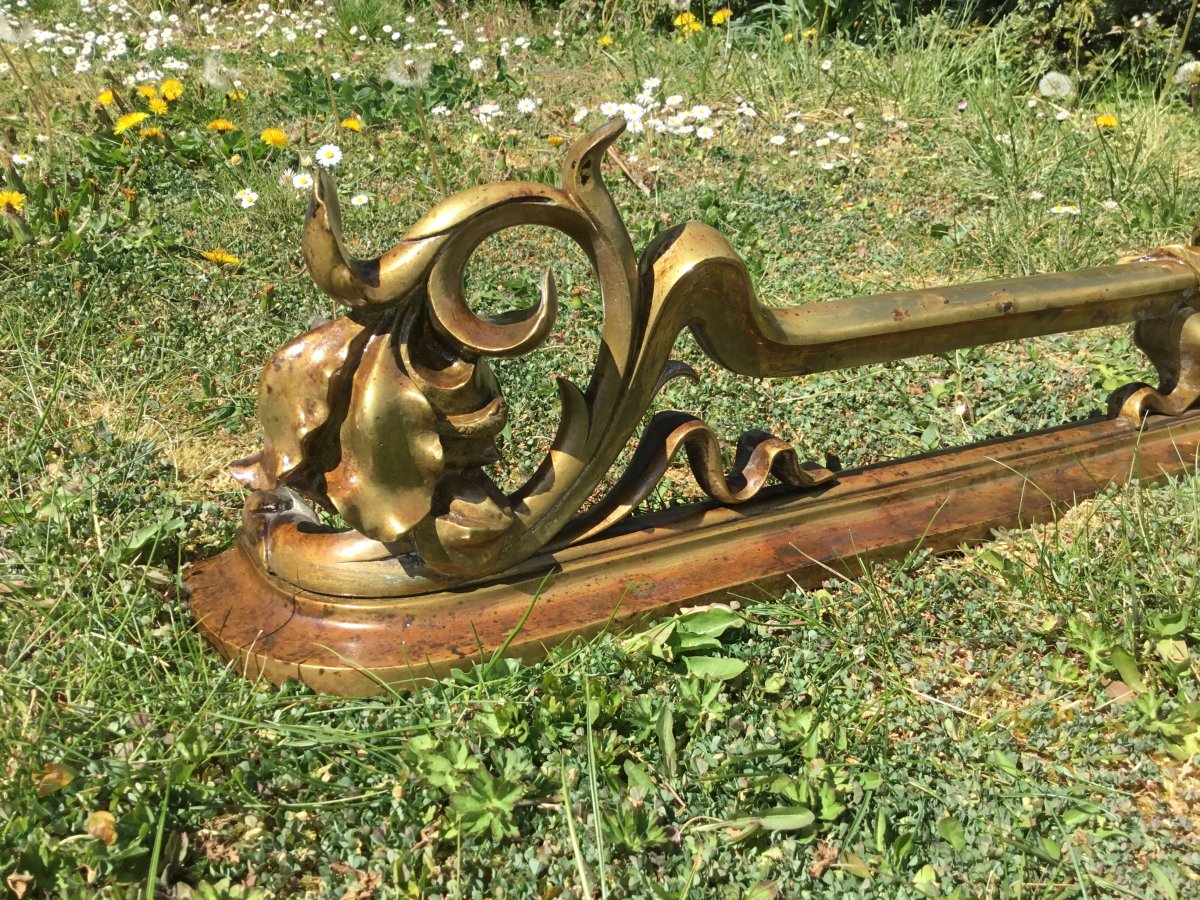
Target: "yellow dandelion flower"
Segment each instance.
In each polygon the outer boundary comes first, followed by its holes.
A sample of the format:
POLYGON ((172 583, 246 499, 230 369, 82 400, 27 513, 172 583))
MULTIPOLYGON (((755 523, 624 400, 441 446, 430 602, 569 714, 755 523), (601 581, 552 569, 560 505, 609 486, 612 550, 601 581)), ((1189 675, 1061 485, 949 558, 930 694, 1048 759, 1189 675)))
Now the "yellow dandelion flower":
POLYGON ((97 102, 102 106, 111 105, 115 100, 113 91, 109 89, 105 89, 97 96, 97 102))
POLYGON ((0 192, 0 212, 9 209, 16 211, 20 211, 24 205, 26 198, 23 193, 13 190, 4 190, 0 192))
POLYGON ((566 140, 562 137, 557 135, 551 135, 546 138, 548 144, 553 147, 558 147, 564 144, 566 140))
POLYGON ((674 25, 682 31, 686 33, 697 32, 703 29, 703 23, 692 13, 689 11, 682 13, 675 17, 674 21, 674 25))
POLYGON ((247 100, 247 94, 241 90, 236 88, 228 92, 226 96, 229 100, 234 102, 247 100))
POLYGON ((162 139, 164 136, 162 129, 157 127, 147 127, 149 128, 141 129, 138 133, 139 137, 153 139, 162 139))
POLYGON ((207 129, 217 132, 231 132, 237 130, 237 126, 228 120, 219 118, 208 122, 207 129))
POLYGON ((216 249, 202 252, 202 256, 206 259, 213 262, 224 265, 237 265, 241 263, 241 259, 221 248, 216 249))
POLYGON ((159 115, 167 113, 169 108, 167 102, 159 97, 149 100, 148 107, 151 112, 159 115))
POLYGON ((261 140, 269 146, 276 148, 284 148, 288 143, 288 138, 286 134, 283 130, 276 128, 267 128, 262 131, 260 135, 261 140))
POLYGON ((598 39, 598 45, 601 47, 607 47, 611 46, 615 42, 612 36, 608 34, 605 34, 598 39))
POLYGON ((790 31, 783 36, 784 43, 790 43, 794 40, 794 36, 790 31))
POLYGON ((1109 130, 1117 128, 1119 123, 1117 117, 1109 112, 1098 116, 1095 120, 1095 125, 1102 130, 1109 130))
POLYGON ((816 37, 818 33, 818 29, 815 27, 808 27, 803 30, 801 36, 806 39, 808 39, 816 37))
POLYGON ((731 19, 733 14, 731 9, 723 6, 712 14, 711 21, 714 26, 719 26, 727 23, 731 19))
POLYGON ((149 117, 149 113, 141 111, 125 114, 119 118, 113 129, 114 134, 120 134, 140 124, 149 117))
POLYGON ((157 88, 152 85, 142 85, 137 88, 137 93, 144 98, 151 99, 157 97, 157 88))
POLYGON ((175 79, 167 79, 162 84, 160 89, 163 97, 169 101, 175 101, 181 96, 184 90, 183 84, 179 81, 175 79))
POLYGON ((356 116, 352 116, 341 121, 340 126, 345 129, 355 132, 361 132, 362 128, 361 122, 356 116))

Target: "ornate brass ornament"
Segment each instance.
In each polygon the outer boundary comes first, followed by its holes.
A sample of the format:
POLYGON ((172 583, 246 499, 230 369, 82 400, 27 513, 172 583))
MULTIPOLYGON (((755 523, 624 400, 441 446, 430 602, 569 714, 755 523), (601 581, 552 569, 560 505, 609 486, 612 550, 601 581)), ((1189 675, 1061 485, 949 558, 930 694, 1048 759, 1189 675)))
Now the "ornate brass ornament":
MULTIPOLYGON (((1117 266, 772 309, 758 302, 744 264, 718 231, 694 221, 663 232, 638 257, 600 172, 605 152, 625 127, 616 119, 576 142, 565 156, 561 188, 531 183, 492 184, 454 195, 421 218, 390 251, 373 260, 354 259, 345 251, 336 189, 325 171, 318 174, 303 231, 303 253, 315 283, 349 311, 286 344, 267 362, 258 396, 263 449, 234 465, 234 473, 253 493, 246 504, 239 546, 197 567, 188 579, 203 629, 221 651, 276 680, 295 675, 322 689, 355 693, 463 665, 479 647, 494 649, 522 622, 528 630, 515 649, 529 656, 556 640, 603 626, 633 584, 655 583, 627 612, 631 616, 665 612, 691 599, 804 568, 773 535, 758 534, 753 547, 776 546, 773 559, 724 584, 693 573, 659 577, 717 536, 733 544, 786 508, 792 524, 807 516, 837 529, 839 505, 878 489, 876 481, 802 462, 788 443, 758 430, 741 436, 732 472, 723 472, 718 439, 700 418, 677 411, 655 414, 613 488, 581 513, 633 435, 663 383, 694 372, 669 357, 679 333, 688 328, 709 358, 735 373, 755 377, 795 376, 1000 341, 1135 321, 1137 342, 1160 370, 1160 388, 1136 384, 1114 395, 1115 416, 1077 439, 1072 452, 1112 463, 1115 481, 1147 414, 1182 417, 1174 429, 1156 425, 1159 470, 1178 468, 1193 456, 1200 425, 1188 411, 1200 396, 1200 317, 1192 310, 1200 280, 1200 251, 1174 246, 1117 266), (527 355, 547 338, 558 314, 554 276, 547 270, 536 304, 493 317, 478 316, 466 303, 462 277, 480 242, 506 228, 549 225, 582 247, 598 276, 604 316, 600 350, 586 388, 558 378, 563 417, 548 454, 525 485, 506 496, 487 475, 508 410, 488 358, 527 355), (626 521, 682 448, 700 486, 717 505, 626 521), (623 590, 579 601, 597 564, 627 579, 623 590), (306 500, 341 516, 349 528, 325 527, 306 500), (531 618, 528 593, 536 588, 543 611, 531 618), (719 508, 734 505, 749 511, 722 520, 719 508), (641 544, 642 562, 629 559, 629 547, 641 544), (691 534, 683 550, 669 542, 691 534)), ((972 457, 950 494, 1008 497, 993 464, 972 457)), ((1054 439, 1042 438, 1008 463, 1009 471, 1032 459, 1078 494, 1101 487, 1055 468, 1054 439)), ((829 561, 930 537, 915 518, 865 546, 823 550, 829 561)), ((1051 512, 1010 497, 1005 511, 980 520, 992 524, 1051 512)), ((899 507, 922 492, 897 475, 884 493, 899 507)), ((944 539, 966 536, 977 522, 946 529, 944 539)))

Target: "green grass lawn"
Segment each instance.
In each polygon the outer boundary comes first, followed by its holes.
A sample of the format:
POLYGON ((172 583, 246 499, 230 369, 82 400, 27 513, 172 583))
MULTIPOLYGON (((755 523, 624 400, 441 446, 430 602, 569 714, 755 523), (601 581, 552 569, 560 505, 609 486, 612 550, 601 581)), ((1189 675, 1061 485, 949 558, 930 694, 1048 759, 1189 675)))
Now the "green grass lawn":
MULTIPOLYGON (((720 229, 746 259, 765 303, 788 305, 884 290, 1103 264, 1186 237, 1200 216, 1200 121, 1170 77, 1175 32, 1135 34, 1139 55, 1095 57, 1078 73, 1020 16, 988 28, 935 15, 854 43, 764 11, 688 32, 656 5, 566 3, 548 10, 460 3, 399 8, 368 0, 275 7, 1 2, 0 184, 0 639, 0 873, 11 896, 468 897, 1195 896, 1200 878, 1200 686, 1197 557, 1200 540, 1200 478, 1108 492, 1049 527, 1000 535, 988 545, 941 558, 920 553, 811 592, 739 598, 738 609, 560 648, 539 666, 493 665, 414 694, 345 701, 242 680, 205 647, 178 592, 183 568, 232 542, 243 496, 226 467, 257 447, 254 390, 268 354, 334 308, 309 280, 299 249, 307 167, 332 143, 352 249, 377 254, 448 193, 502 178, 556 182, 563 145, 617 113, 633 122, 605 176, 639 249, 667 225, 698 218, 720 229), (736 678, 685 678, 685 635, 716 632, 736 678), (1044 97, 1038 81, 1056 64, 1074 80, 1068 97, 1044 97)), ((1102 410, 1109 389, 1149 375, 1125 328, 999 345, 797 380, 748 382, 717 370, 686 338, 676 349, 701 372, 701 384, 672 383, 657 405, 701 413, 731 445, 743 428, 766 427, 816 459, 833 452, 850 466, 1066 422, 1102 410)), ((599 336, 600 295, 583 255, 552 232, 529 228, 489 239, 471 264, 469 294, 481 310, 524 305, 551 264, 564 302, 560 329, 534 356, 496 366, 513 412, 496 481, 517 485, 540 461, 556 425, 554 373, 586 382, 599 336)), ((683 468, 672 469, 650 506, 692 501, 699 494, 683 468)))

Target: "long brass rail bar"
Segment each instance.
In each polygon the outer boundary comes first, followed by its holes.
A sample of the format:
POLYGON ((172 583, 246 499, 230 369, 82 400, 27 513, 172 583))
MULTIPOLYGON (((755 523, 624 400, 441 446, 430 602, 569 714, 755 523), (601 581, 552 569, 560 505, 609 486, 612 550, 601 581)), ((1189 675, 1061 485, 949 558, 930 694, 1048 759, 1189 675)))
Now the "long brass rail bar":
POLYGON ((889 361, 985 344, 1094 328, 1168 316, 1172 309, 1195 298, 1200 281, 1195 270, 1177 258, 1163 257, 1141 262, 1018 278, 858 297, 773 310, 779 329, 780 361, 762 375, 797 375, 889 361))

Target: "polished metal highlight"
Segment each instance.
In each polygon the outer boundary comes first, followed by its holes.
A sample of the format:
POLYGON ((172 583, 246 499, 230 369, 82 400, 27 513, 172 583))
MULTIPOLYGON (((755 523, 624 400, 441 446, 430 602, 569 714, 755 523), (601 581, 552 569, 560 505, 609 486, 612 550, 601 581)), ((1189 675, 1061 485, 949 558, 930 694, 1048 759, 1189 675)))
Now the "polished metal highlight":
POLYGON ((625 470, 602 498, 580 513, 625 448, 664 382, 696 374, 669 356, 678 335, 689 328, 706 355, 730 371, 752 377, 794 376, 1033 336, 1134 322, 1137 343, 1159 369, 1160 386, 1135 385, 1117 393, 1113 409, 1134 431, 1146 414, 1180 416, 1200 398, 1200 317, 1192 310, 1200 280, 1200 251, 1176 245, 1115 266, 961 286, 899 292, 773 310, 758 302, 745 266, 725 238, 707 225, 691 222, 663 232, 638 257, 601 174, 601 160, 626 126, 615 119, 575 143, 565 157, 561 188, 531 183, 490 184, 463 192, 437 205, 380 258, 357 260, 345 251, 336 189, 328 173, 319 172, 303 231, 303 254, 317 287, 349 308, 347 314, 301 335, 271 356, 258 393, 263 449, 233 466, 236 477, 253 491, 244 510, 238 565, 209 566, 206 577, 193 578, 193 599, 207 633, 230 653, 246 650, 220 636, 232 613, 254 617, 254 599, 268 591, 319 598, 332 609, 329 628, 386 627, 374 612, 361 622, 352 611, 380 601, 413 617, 473 586, 496 583, 534 559, 550 559, 609 533, 638 507, 682 448, 702 489, 718 504, 736 505, 760 496, 771 479, 816 497, 836 482, 834 472, 799 459, 790 445, 762 431, 749 431, 739 440, 734 469, 725 473, 716 436, 699 417, 674 411, 654 415, 625 470), (484 471, 498 456, 495 438, 507 424, 507 407, 488 358, 522 356, 539 347, 554 327, 558 305, 553 272, 545 271, 538 303, 494 317, 478 316, 466 303, 462 276, 472 254, 486 238, 506 228, 545 225, 566 234, 586 252, 599 281, 604 317, 600 351, 586 387, 558 378, 563 415, 551 448, 528 482, 508 495, 484 471), (215 585, 216 570, 259 579, 240 609, 227 584, 215 585), (324 526, 309 502, 340 516, 348 528, 324 526))

